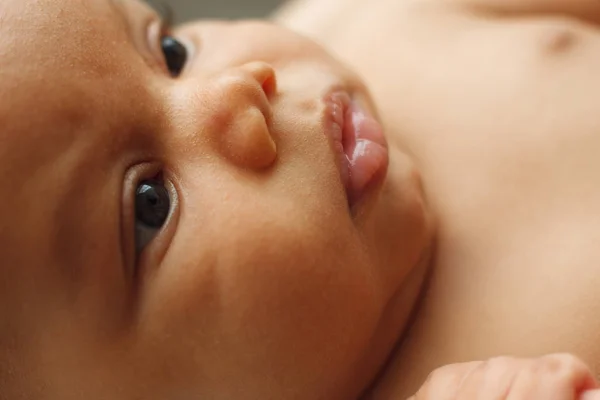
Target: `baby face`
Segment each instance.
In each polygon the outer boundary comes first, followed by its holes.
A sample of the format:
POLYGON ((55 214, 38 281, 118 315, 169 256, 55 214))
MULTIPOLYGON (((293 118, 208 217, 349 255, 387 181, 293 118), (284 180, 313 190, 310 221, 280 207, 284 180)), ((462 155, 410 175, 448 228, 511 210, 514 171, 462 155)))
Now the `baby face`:
POLYGON ((397 149, 386 145, 366 91, 358 79, 311 42, 279 28, 256 22, 190 24, 170 33, 147 6, 132 0, 4 0, 0 17, 0 179, 4 192, 0 221, 0 382, 31 399, 43 392, 44 398, 243 399, 339 398, 357 395, 385 360, 404 327, 422 276, 417 268, 431 237, 417 177, 407 158, 397 149))

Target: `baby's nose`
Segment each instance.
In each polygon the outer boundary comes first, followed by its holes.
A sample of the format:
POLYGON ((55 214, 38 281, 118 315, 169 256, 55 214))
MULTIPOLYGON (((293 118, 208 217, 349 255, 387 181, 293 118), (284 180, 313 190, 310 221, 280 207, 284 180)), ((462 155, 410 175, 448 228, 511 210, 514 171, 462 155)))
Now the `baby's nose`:
POLYGON ((276 145, 271 133, 272 110, 270 100, 276 93, 277 87, 275 71, 269 64, 262 62, 250 62, 223 72, 214 77, 211 97, 215 100, 207 117, 210 127, 210 133, 217 144, 218 151, 231 162, 243 168, 262 169, 271 165, 277 157, 276 145))

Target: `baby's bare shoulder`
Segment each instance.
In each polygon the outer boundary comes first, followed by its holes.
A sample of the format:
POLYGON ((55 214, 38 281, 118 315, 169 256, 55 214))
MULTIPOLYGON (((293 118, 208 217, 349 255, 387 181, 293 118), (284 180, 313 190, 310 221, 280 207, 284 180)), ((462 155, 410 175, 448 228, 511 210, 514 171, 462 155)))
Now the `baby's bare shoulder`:
POLYGON ((508 14, 560 14, 569 16, 597 24, 600 23, 600 2, 597 0, 433 0, 438 3, 453 3, 462 5, 470 8, 474 10, 488 11, 493 13, 508 14))

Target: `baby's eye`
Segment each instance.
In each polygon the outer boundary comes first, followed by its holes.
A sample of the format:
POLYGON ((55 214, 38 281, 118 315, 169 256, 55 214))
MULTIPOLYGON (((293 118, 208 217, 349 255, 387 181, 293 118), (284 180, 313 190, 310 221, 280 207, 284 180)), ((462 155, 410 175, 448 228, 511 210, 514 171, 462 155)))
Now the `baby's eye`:
POLYGON ((135 231, 136 249, 139 252, 150 242, 162 227, 166 221, 170 213, 171 201, 169 193, 163 182, 157 180, 148 180, 140 182, 137 188, 135 196, 135 231))
POLYGON ((161 38, 161 47, 164 54, 165 60, 169 71, 174 78, 180 75, 187 61, 188 55, 187 49, 183 44, 173 37, 168 35, 161 38))

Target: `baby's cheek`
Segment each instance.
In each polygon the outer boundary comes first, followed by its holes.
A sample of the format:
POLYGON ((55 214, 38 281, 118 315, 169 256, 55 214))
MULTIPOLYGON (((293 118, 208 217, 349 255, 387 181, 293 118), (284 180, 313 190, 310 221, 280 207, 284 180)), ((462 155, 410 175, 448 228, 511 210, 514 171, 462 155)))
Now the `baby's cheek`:
MULTIPOLYGON (((149 362, 139 366, 141 370, 148 370, 149 376, 160 376, 159 381, 166 381, 159 386, 179 386, 183 387, 192 381, 196 381, 199 388, 203 383, 201 379, 203 373, 202 364, 211 362, 211 343, 218 340, 217 326, 220 312, 220 292, 215 276, 215 260, 207 258, 202 259, 186 258, 171 258, 167 256, 155 270, 148 273, 139 289, 138 297, 139 305, 134 340, 134 349, 138 357, 143 359, 151 355, 149 362)), ((178 252, 186 252, 190 254, 198 254, 184 247, 172 249, 178 252)))
POLYGON ((252 359, 246 360, 247 365, 263 372, 267 370, 286 379, 301 381, 308 376, 321 376, 331 381, 348 374, 345 368, 356 364, 376 326, 380 310, 380 301, 377 287, 365 271, 370 271, 357 249, 360 246, 337 242, 334 238, 314 232, 302 235, 289 230, 278 230, 278 237, 257 241, 254 246, 238 246, 238 251, 229 255, 226 263, 219 265, 223 294, 220 321, 228 321, 223 327, 222 335, 238 341, 242 348, 238 355, 250 352, 252 359))
POLYGON ((260 221, 261 229, 227 230, 229 234, 218 237, 205 247, 181 245, 169 252, 181 257, 168 257, 149 280, 142 298, 143 305, 140 320, 144 327, 143 332, 156 349, 154 354, 165 354, 169 367, 184 370, 179 379, 187 374, 189 379, 202 380, 191 375, 189 371, 211 375, 217 380, 237 374, 246 378, 249 385, 264 378, 265 373, 279 375, 282 379, 300 381, 317 373, 330 380, 347 375, 347 365, 356 365, 376 327, 381 307, 378 286, 370 275, 368 261, 360 252, 360 247, 349 234, 331 235, 332 230, 317 230, 297 220, 272 218, 272 222, 260 221))

